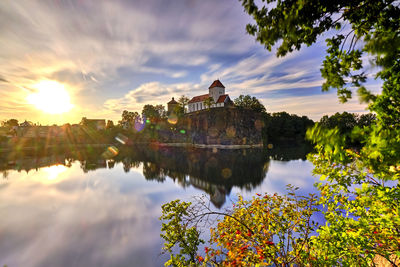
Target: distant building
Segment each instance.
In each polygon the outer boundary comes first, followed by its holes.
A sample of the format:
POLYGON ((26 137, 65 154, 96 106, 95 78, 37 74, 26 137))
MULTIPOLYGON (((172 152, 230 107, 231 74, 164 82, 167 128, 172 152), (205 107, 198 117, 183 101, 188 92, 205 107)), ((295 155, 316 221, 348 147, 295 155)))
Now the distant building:
POLYGON ((30 127, 19 126, 17 130, 16 129, 16 134, 18 137, 29 138, 48 138, 63 137, 65 136, 65 132, 61 127, 57 126, 28 126, 30 127))
POLYGON ((205 105, 204 101, 210 97, 212 97, 214 104, 211 105, 210 108, 220 107, 224 107, 230 104, 232 102, 231 101, 228 94, 225 94, 225 87, 219 80, 215 80, 210 86, 209 89, 209 93, 207 94, 196 96, 191 99, 188 103, 188 108, 187 113, 193 112, 206 109, 209 108, 205 105))
POLYGON ((173 113, 171 112, 175 112, 177 105, 178 107, 178 102, 174 100, 174 97, 172 97, 172 100, 167 103, 168 107, 168 114, 173 113))
POLYGON ((97 130, 104 130, 106 127, 106 120, 104 119, 88 119, 85 117, 83 117, 81 123, 82 125, 90 127, 97 130))
POLYGON ((32 123, 25 120, 25 121, 18 126, 22 127, 31 127, 32 125, 32 123))

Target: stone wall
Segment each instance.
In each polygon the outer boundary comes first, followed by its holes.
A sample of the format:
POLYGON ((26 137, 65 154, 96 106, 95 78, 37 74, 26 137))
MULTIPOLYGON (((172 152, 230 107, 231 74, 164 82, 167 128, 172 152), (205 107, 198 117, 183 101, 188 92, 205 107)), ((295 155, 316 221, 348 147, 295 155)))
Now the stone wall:
POLYGON ((262 139, 261 130, 263 126, 263 120, 260 113, 245 109, 240 109, 233 107, 228 108, 214 108, 186 114, 181 123, 187 130, 190 139, 194 144, 219 145, 249 145, 262 144, 262 139))

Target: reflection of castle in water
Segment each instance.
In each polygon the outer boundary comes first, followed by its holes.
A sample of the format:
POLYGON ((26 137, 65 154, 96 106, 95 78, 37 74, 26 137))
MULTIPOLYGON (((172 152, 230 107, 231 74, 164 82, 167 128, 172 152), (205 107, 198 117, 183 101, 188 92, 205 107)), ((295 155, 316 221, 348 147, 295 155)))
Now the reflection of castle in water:
POLYGON ((121 147, 117 156, 111 159, 104 159, 104 149, 82 149, 74 151, 65 151, 51 155, 19 155, 12 157, 0 155, 0 168, 4 176, 10 169, 27 171, 57 164, 62 164, 68 167, 75 161, 79 161, 81 169, 86 173, 101 168, 114 168, 115 164, 121 163, 125 172, 129 172, 131 168, 143 167, 142 174, 148 180, 164 182, 168 177, 184 188, 190 186, 200 189, 208 194, 213 204, 220 209, 234 186, 249 190, 261 184, 268 170, 270 158, 285 160, 304 158, 306 153, 303 149, 293 153, 293 148, 273 150, 275 154, 267 153, 261 149, 225 150, 192 149, 154 146, 121 147))

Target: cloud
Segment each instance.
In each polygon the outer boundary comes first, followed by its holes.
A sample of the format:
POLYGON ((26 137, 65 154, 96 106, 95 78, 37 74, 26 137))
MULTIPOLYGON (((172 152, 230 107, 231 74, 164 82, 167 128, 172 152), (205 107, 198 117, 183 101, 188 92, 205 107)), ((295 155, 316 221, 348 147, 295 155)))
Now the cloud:
POLYGON ((179 95, 186 94, 190 89, 192 85, 183 83, 179 84, 165 85, 158 82, 152 82, 143 84, 136 88, 130 91, 121 98, 109 99, 104 104, 104 113, 117 113, 119 116, 123 110, 131 110, 136 111, 140 113, 142 108, 145 104, 154 104, 152 105, 162 104, 166 107, 166 103, 170 100, 172 96, 178 97, 179 95))
POLYGON ((268 112, 278 112, 285 111, 291 114, 296 114, 300 116, 305 115, 314 120, 319 120, 324 115, 332 115, 337 112, 342 112, 344 111, 358 113, 367 113, 367 105, 359 103, 356 96, 346 103, 339 103, 336 93, 332 92, 330 93, 324 93, 320 95, 302 96, 289 96, 278 98, 262 98, 261 102, 265 105, 268 112))
POLYGON ((322 84, 319 70, 324 54, 324 45, 319 42, 311 47, 296 51, 283 58, 277 58, 273 53, 269 53, 250 36, 245 33, 245 26, 250 20, 239 3, 233 4, 228 0, 214 1, 210 0, 170 1, 141 0, 135 1, 76 1, 69 0, 63 1, 7 1, 0 1, 0 24, 7 25, 0 36, 0 43, 4 44, 0 52, 0 82, 4 90, 14 92, 9 96, 15 99, 0 99, 0 108, 11 107, 10 102, 20 101, 18 113, 29 114, 33 109, 23 104, 25 99, 17 94, 23 94, 18 88, 25 88, 44 79, 51 79, 68 85, 79 108, 75 110, 74 117, 85 116, 89 113, 115 118, 122 109, 139 110, 144 103, 165 103, 171 96, 184 94, 190 97, 205 93, 213 80, 219 78, 227 87, 227 91, 233 99, 241 94, 251 94, 264 99, 268 96, 288 98, 288 90, 301 88, 308 95, 314 94, 316 87, 322 84), (181 84, 187 87, 180 88, 181 84))

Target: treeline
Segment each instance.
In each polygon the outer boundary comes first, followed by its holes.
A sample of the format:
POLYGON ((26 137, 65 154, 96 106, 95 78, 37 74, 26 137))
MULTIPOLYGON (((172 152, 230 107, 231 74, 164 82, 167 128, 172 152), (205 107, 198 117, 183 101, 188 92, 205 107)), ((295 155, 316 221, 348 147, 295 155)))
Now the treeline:
MULTIPOLYGON (((268 113, 265 108, 257 98, 255 97, 241 95, 236 99, 234 101, 235 106, 239 108, 247 108, 263 114, 264 121, 263 134, 263 140, 265 145, 286 142, 307 143, 306 136, 307 129, 311 128, 316 123, 306 116, 299 116, 294 114, 290 114, 286 112, 268 113)), ((366 128, 376 122, 376 115, 372 113, 364 114, 360 115, 346 112, 338 113, 330 116, 326 115, 322 117, 318 123, 323 128, 332 130, 334 129, 338 129, 338 133, 344 137, 346 146, 358 147, 362 146, 360 136, 366 128), (361 130, 355 132, 352 130, 357 127, 361 130)))
POLYGON ((286 112, 268 113, 265 108, 257 98, 249 95, 241 95, 234 100, 234 105, 238 108, 250 109, 262 113, 264 120, 264 126, 262 130, 262 133, 264 145, 288 142, 294 142, 299 143, 306 142, 305 140, 306 130, 314 125, 314 121, 305 116, 299 116, 294 114, 290 114, 286 112))
POLYGON ((321 119, 319 125, 322 129, 331 130, 337 129, 337 134, 341 136, 344 139, 343 144, 346 148, 353 148, 360 149, 363 145, 364 135, 369 134, 370 130, 372 130, 368 127, 376 123, 376 115, 372 113, 364 114, 360 115, 352 113, 345 112, 341 113, 337 113, 331 116, 324 115, 321 119))
MULTIPOLYGON (((92 120, 82 119, 78 126, 67 124, 59 127, 64 134, 43 138, 25 139, 23 144, 17 144, 24 147, 31 146, 37 146, 67 144, 97 144, 121 142, 127 144, 153 142, 192 142, 190 131, 185 120, 185 109, 189 99, 182 95, 178 100, 176 107, 173 111, 168 112, 163 105, 144 105, 141 113, 124 110, 121 115, 121 119, 115 126, 112 120, 107 121, 105 129, 98 129, 92 120)), ((315 125, 314 121, 305 116, 300 116, 286 112, 268 113, 265 108, 257 98, 247 95, 241 95, 233 101, 234 108, 243 109, 249 109, 262 115, 262 137, 264 145, 288 143, 306 143, 306 130, 315 125)), ((375 114, 366 114, 360 115, 344 112, 328 116, 324 115, 318 123, 322 127, 328 129, 338 129, 338 133, 346 138, 346 145, 353 147, 361 146, 359 139, 354 133, 353 129, 357 126, 361 129, 374 123, 376 119, 375 114)), ((13 130, 13 126, 22 126, 14 119, 3 121, 2 128, 8 133, 13 130)), ((12 146, 16 144, 4 135, 0 135, 0 144, 12 146)), ((42 127, 29 124, 33 127, 42 127)))
POLYGON ((314 121, 310 119, 306 116, 299 116, 294 114, 290 114, 286 112, 279 112, 277 113, 269 113, 265 114, 265 126, 263 130, 263 135, 265 142, 270 143, 276 143, 288 141, 301 142, 305 142, 305 138, 306 132, 308 128, 314 126, 314 121))

